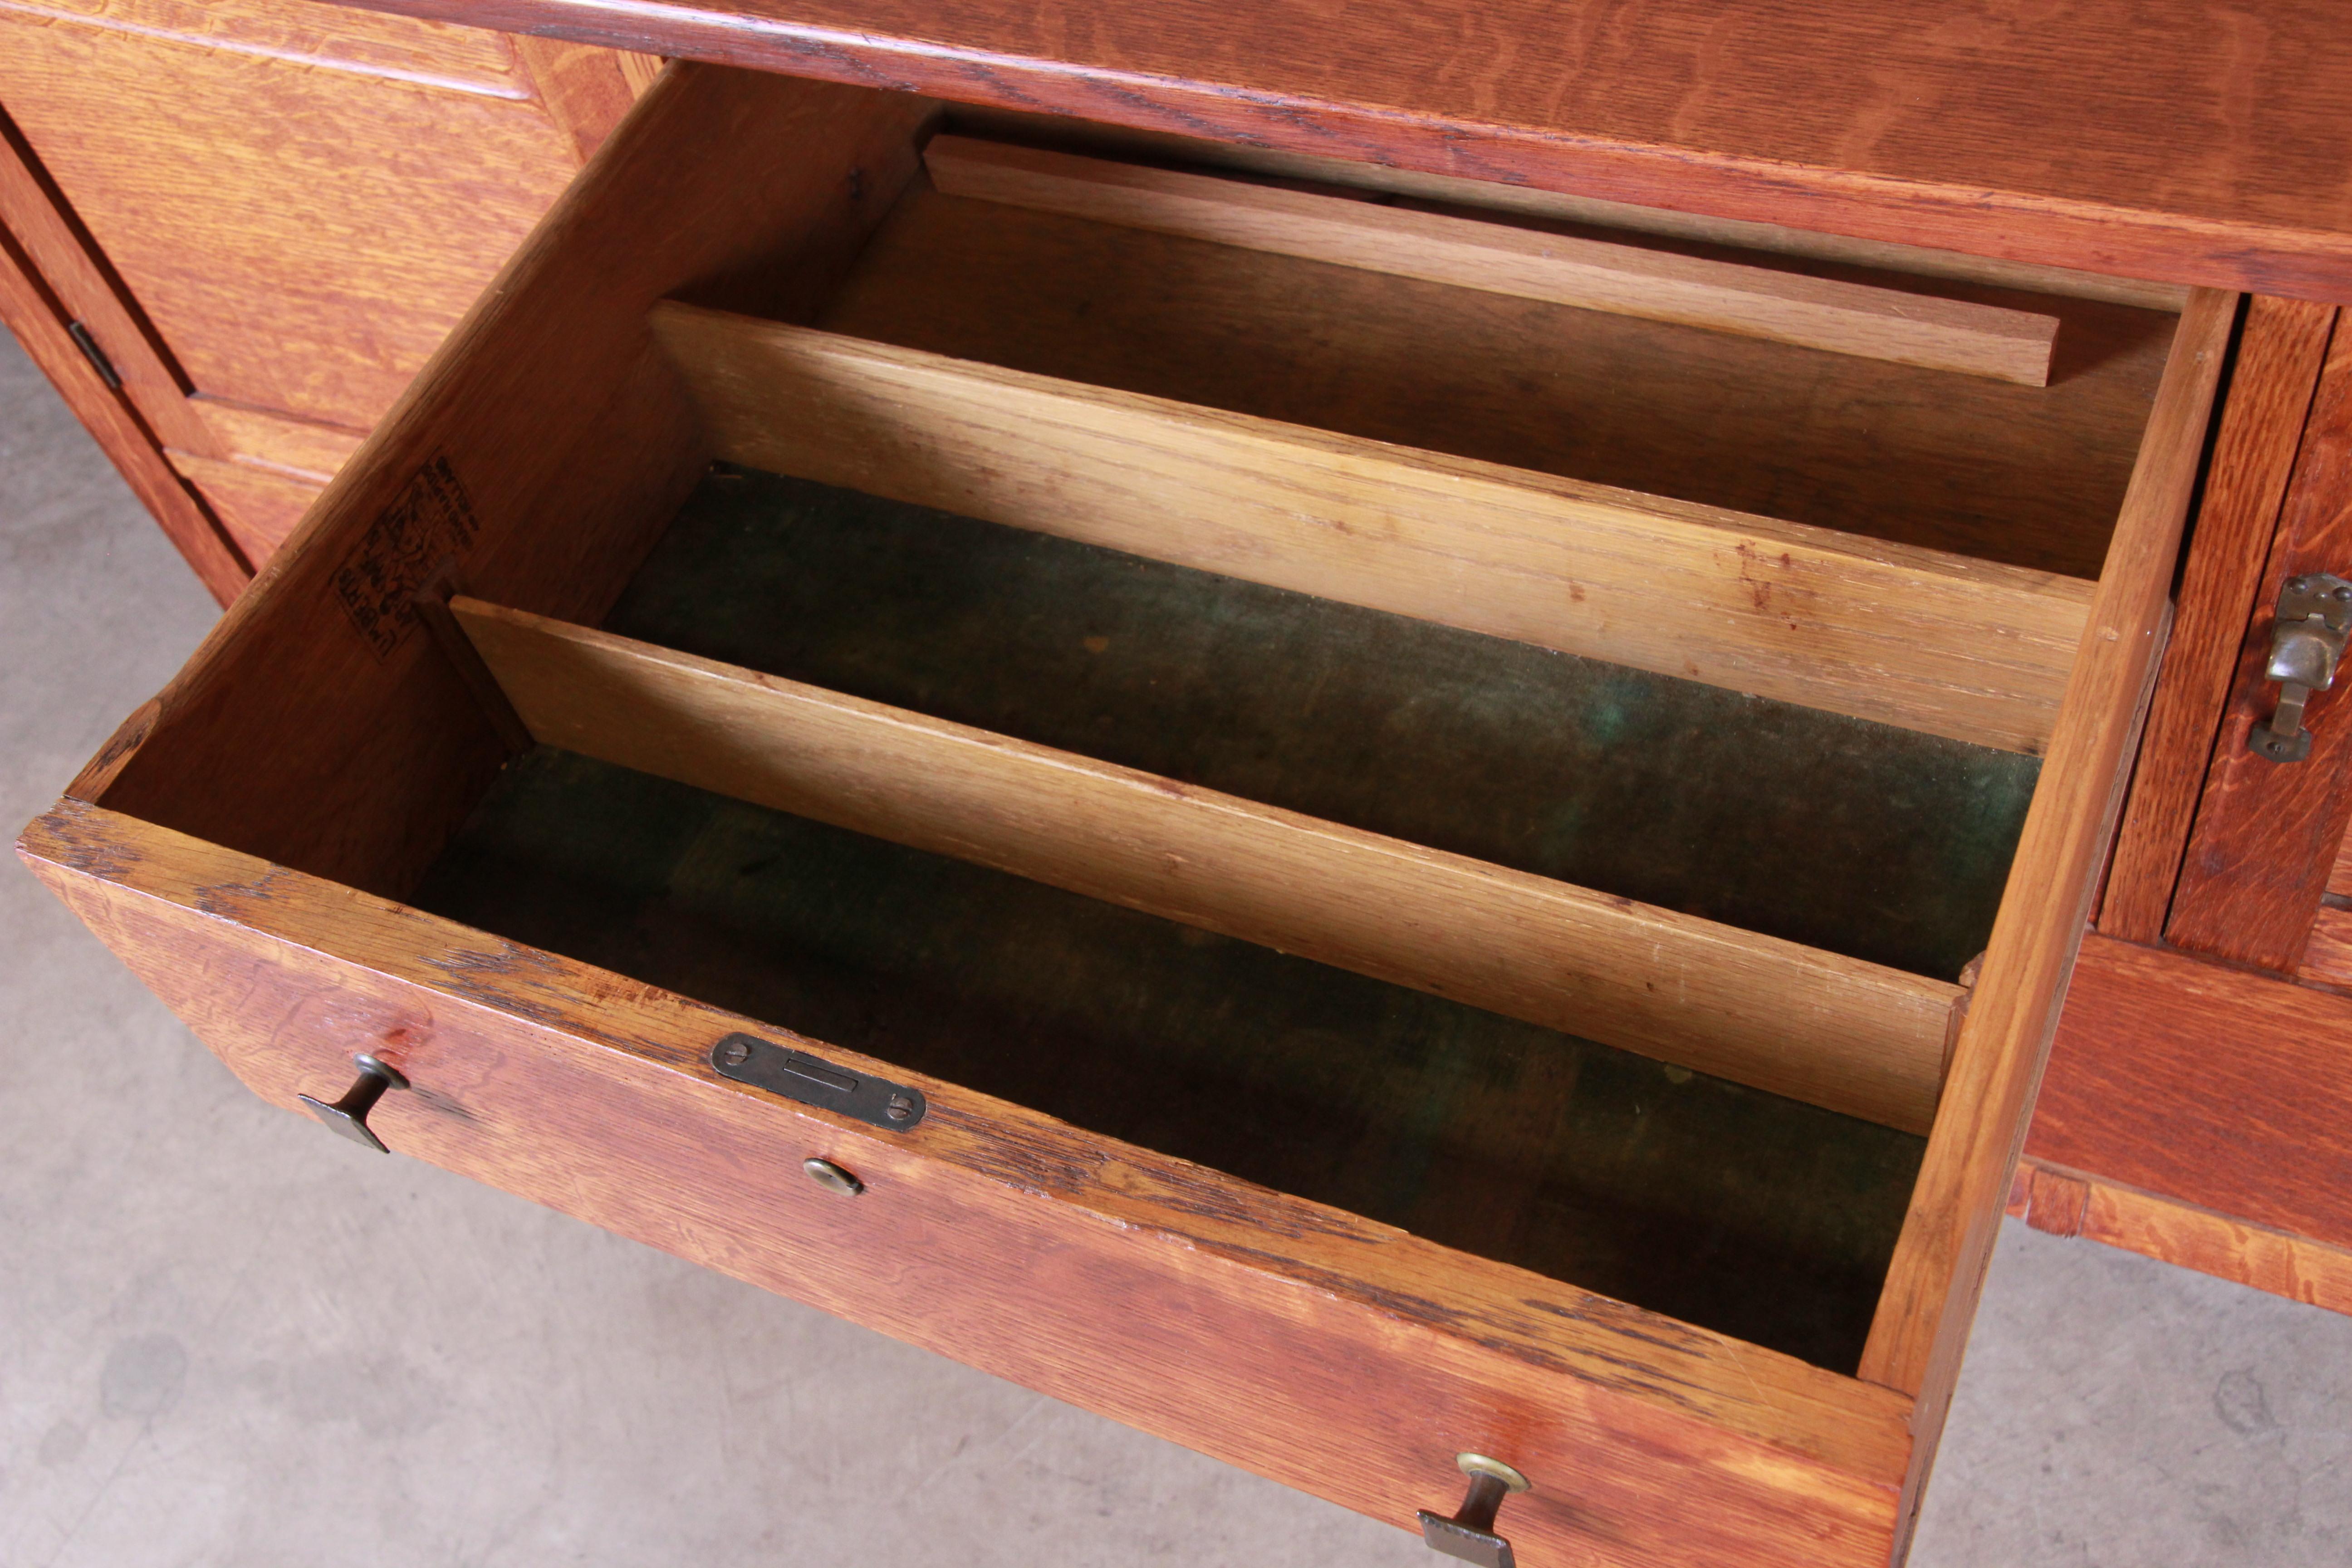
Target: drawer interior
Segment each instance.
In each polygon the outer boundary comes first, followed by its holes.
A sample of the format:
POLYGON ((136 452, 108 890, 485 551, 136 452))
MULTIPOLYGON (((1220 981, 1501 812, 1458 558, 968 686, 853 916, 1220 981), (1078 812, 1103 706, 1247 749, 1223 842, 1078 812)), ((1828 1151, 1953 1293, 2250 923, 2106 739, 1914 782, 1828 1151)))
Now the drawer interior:
MULTIPOLYGON (((534 363, 453 358, 401 429, 373 445, 211 658, 88 777, 107 805, 861 1054, 1837 1370, 1855 1370, 1913 1200, 1979 955, 1991 941, 2113 533, 2174 361, 2179 317, 2159 297, 2009 270, 1958 279, 1606 226, 1474 189, 1322 179, 1160 141, 970 115, 877 93, 852 117, 753 127, 814 146, 726 196, 738 237, 676 258, 518 264, 572 314, 533 316, 534 363), (1623 252, 1590 263, 1631 305, 1537 299, 1572 240, 1623 252), (956 157, 1052 176, 975 195, 956 157)), ((582 211, 663 152, 650 130, 574 194, 582 211)), ((472 331, 493 343, 513 302, 497 290, 472 331)))

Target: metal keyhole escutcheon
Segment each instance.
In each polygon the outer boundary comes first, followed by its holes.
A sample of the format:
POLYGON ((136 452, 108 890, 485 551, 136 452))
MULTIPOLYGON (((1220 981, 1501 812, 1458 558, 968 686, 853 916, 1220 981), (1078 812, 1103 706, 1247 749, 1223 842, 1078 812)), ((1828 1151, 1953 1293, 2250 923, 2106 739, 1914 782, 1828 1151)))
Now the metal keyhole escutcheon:
POLYGON ((297 1098, 322 1123, 331 1130, 379 1152, 391 1152, 366 1122, 366 1116, 388 1089, 409 1089, 409 1079, 397 1069, 367 1052, 360 1052, 352 1059, 360 1076, 338 1100, 328 1104, 304 1093, 297 1098))

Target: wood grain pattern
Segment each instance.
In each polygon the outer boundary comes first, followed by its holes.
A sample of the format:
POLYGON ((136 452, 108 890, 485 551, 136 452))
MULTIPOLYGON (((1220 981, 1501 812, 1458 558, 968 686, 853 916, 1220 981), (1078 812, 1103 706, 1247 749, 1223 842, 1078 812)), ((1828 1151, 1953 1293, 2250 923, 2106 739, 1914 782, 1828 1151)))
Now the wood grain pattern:
POLYGON ((724 457, 752 466, 1603 659, 2010 750, 2039 752, 2064 683, 2087 598, 2084 584, 1630 493, 668 303, 656 312, 656 331, 693 385, 724 457))
POLYGON ((765 279, 854 249, 915 168, 910 141, 931 108, 914 100, 747 73, 667 72, 391 416, 328 488, 304 544, 272 562, 268 587, 241 604, 116 751, 105 799, 155 820, 363 888, 394 891, 412 884, 503 763, 504 746, 446 659, 405 619, 403 559, 422 577, 444 549, 469 588, 547 614, 596 619, 708 462, 690 405, 647 337, 646 309, 663 295, 753 273, 765 279), (389 580, 383 646, 361 630, 337 581, 348 566, 362 606, 370 573, 389 580), (679 147, 745 148, 722 166, 680 159, 679 147), (463 501, 416 506, 417 486, 434 477, 463 501))
POLYGON ((1933 1121, 1947 1022, 1961 992, 1954 986, 854 697, 461 597, 450 605, 538 742, 929 852, 949 855, 1906 1130, 1924 1133, 1933 1121))
POLYGON ((2352 1101, 2352 998, 2179 953, 2095 936, 2086 942, 2024 1151, 2031 1158, 2255 1226, 2352 1249, 2352 1134, 2342 1108, 2352 1101))
POLYGON ((623 69, 622 57, 610 50, 557 39, 519 35, 507 38, 524 74, 531 83, 541 107, 570 138, 583 163, 603 144, 647 84, 642 77, 623 69))
MULTIPOLYGON (((1887 1560, 1895 1484, 1911 1447, 1903 1396, 1072 1128, 942 1082, 921 1080, 931 1111, 911 1133, 894 1137, 719 1079, 705 1055, 725 1032, 780 1030, 79 803, 67 801, 27 830, 19 852, 257 1092, 277 1104, 345 1075, 354 1047, 393 1052, 419 1089, 380 1105, 374 1120, 393 1146, 1395 1523, 1459 1490, 1450 1457, 1468 1445, 1507 1455, 1538 1480, 1509 1527, 1528 1563, 1861 1568, 1887 1560), (869 1189, 855 1209, 808 1183, 794 1166, 818 1151, 858 1172, 869 1189)), ((883 1067, 812 1040, 851 1071, 883 1067)))
POLYGON ((2340 843, 2327 879, 2326 893, 2340 898, 2352 897, 2352 832, 2347 832, 2347 838, 2340 843))
POLYGON ((222 454, 232 459, 280 470, 289 476, 310 479, 320 488, 338 472, 362 443, 366 432, 292 418, 269 410, 253 408, 200 395, 189 400, 212 434, 222 454))
POLYGON ((1184 167, 1223 169, 1453 207, 1497 212, 1715 246, 2023 291, 2098 300, 2177 313, 2186 304, 2187 287, 1969 254, 1611 201, 1532 186, 1430 174, 1390 164, 1371 163, 1005 109, 959 105, 948 116, 951 129, 993 139, 1184 167))
MULTIPOLYGON (((574 144, 512 80, 512 96, 315 66, 310 54, 216 47, 170 32, 128 31, 72 17, 0 8, 0 98, 195 390, 325 423, 366 429, 384 412, 580 166, 574 144)), ((157 426, 170 446, 212 457, 201 422, 184 413, 188 430, 157 426)), ((342 14, 322 5, 308 11, 314 27, 342 14)))
POLYGON ((244 555, 258 571, 285 544, 323 489, 323 480, 258 464, 167 451, 172 465, 202 493, 244 555))
POLYGON ((2061 315, 2059 368, 2052 386, 2034 389, 1484 292, 942 195, 921 184, 908 193, 814 326, 906 347, 2080 577, 2095 578, 2132 468, 2177 318, 2106 303, 1949 286, 1966 297, 2061 315))
POLYGON ((1078 26, 1061 6, 891 0, 639 0, 624 8, 580 0, 364 0, 376 8, 929 93, 1689 211, 2163 280, 2323 299, 2352 298, 2352 196, 2340 176, 2352 153, 2352 29, 2336 11, 2278 0, 2083 0, 2057 25, 2011 12, 1948 13, 1856 0, 1671 0, 1630 10, 1598 0, 1526 0, 1332 13, 1307 5, 1237 9, 1214 0, 1157 0, 1096 6, 1078 26))
MULTIPOLYGON (((1919 1395, 1922 1436, 1931 1448, 1956 1379, 1990 1252, 2116 816, 2144 701, 2158 659, 2172 571, 2202 455, 2202 438, 2239 300, 2229 294, 2200 293, 2186 312, 2131 493, 2124 509, 1978 984, 1974 986, 1913 1203, 1861 1368, 1863 1376, 1919 1395)), ((1916 1463, 1907 1490, 1906 1537, 1927 1468, 1916 1463)))
POLYGON ((2299 971, 2300 979, 2352 990, 2352 910, 2325 904, 2316 910, 2299 971))
POLYGON ((925 149, 926 168, 942 193, 1567 305, 1686 324, 1801 346, 2041 386, 2048 383, 2056 318, 1622 244, 1513 227, 1507 224, 955 136, 940 136, 925 149))
POLYGON ((308 70, 339 72, 519 101, 531 96, 531 84, 520 74, 507 39, 481 28, 360 12, 308 0, 0 0, 0 10, 47 22, 60 22, 133 38, 180 44, 299 66, 308 70))
POLYGON ((65 309, 38 277, 5 226, 0 226, 0 318, 100 447, 216 601, 226 605, 245 588, 252 571, 216 519, 173 469, 153 436, 121 393, 109 387, 67 334, 65 309))
POLYGON ((2264 677, 2279 587, 2289 575, 2311 571, 2352 575, 2352 337, 2339 313, 2243 643, 2165 932, 2172 945, 2289 975, 2300 966, 2307 936, 2352 816, 2352 683, 2340 675, 2334 689, 2313 698, 2304 719, 2314 738, 2307 760, 2283 765, 2253 754, 2245 743, 2252 726, 2270 720, 2279 689, 2264 677))
POLYGON ((2028 1159, 2021 1163, 2008 1213, 2052 1235, 2089 1239, 2326 1310, 2352 1314, 2352 1251, 2250 1224, 2187 1204, 2028 1159))
POLYGON ((2100 931, 2126 941, 2156 942, 2162 932, 2266 558, 2336 311, 2333 307, 2256 296, 2249 305, 2178 597, 2177 610, 2097 921, 2100 931))
POLYGON ((220 455, 208 430, 189 410, 181 375, 168 351, 83 228, 73 209, 5 111, 0 111, 0 217, 69 321, 79 321, 117 373, 124 397, 162 444, 207 456, 220 455))

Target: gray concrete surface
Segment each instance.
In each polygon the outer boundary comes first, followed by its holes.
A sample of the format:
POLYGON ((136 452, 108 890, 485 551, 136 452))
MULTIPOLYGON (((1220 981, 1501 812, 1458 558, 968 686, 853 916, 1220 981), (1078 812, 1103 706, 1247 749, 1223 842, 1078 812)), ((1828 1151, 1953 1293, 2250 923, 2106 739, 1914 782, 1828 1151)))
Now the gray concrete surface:
MULTIPOLYGON (((1420 1565, 1417 1539, 410 1161, 372 1155, 251 1099, 36 882, 12 865, 0 871, 0 1568, 541 1565, 1420 1565)), ((2310 1566, 2352 1561, 2352 1322, 2097 1247, 2011 1228, 2004 1237, 1915 1563, 1921 1568, 2310 1566)), ((0 822, 12 826, 44 806, 117 721, 177 668, 213 618, 203 592, 12 342, 0 336, 0 822)))

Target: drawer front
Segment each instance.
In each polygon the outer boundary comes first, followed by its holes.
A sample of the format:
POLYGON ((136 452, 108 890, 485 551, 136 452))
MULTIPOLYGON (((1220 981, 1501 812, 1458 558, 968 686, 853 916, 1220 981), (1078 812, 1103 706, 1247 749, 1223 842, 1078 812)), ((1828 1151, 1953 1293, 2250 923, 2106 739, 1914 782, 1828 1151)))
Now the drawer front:
MULTIPOLYGON (((1501 1522, 1528 1563, 1865 1564, 1887 1560, 1909 1445, 1906 1399, 1517 1271, 1429 1247, 1401 1232, 1104 1140, 950 1085, 921 1080, 929 1110, 911 1133, 891 1135, 725 1080, 705 1060, 711 1045, 738 1028, 779 1037, 775 1029, 74 802, 31 827, 21 849, 36 869, 254 1089, 274 1104, 341 1092, 355 1049, 380 1051, 413 1080, 369 1118, 389 1146, 1396 1524, 1458 1502, 1457 1451, 1505 1456, 1536 1481, 1501 1522), (866 1184, 855 1199, 821 1189, 800 1168, 812 1154, 834 1160, 866 1184), (1780 1423, 1780 1442, 1742 1428, 1780 1423)), ((861 1059, 812 1041, 815 1053, 859 1068, 861 1059)))

